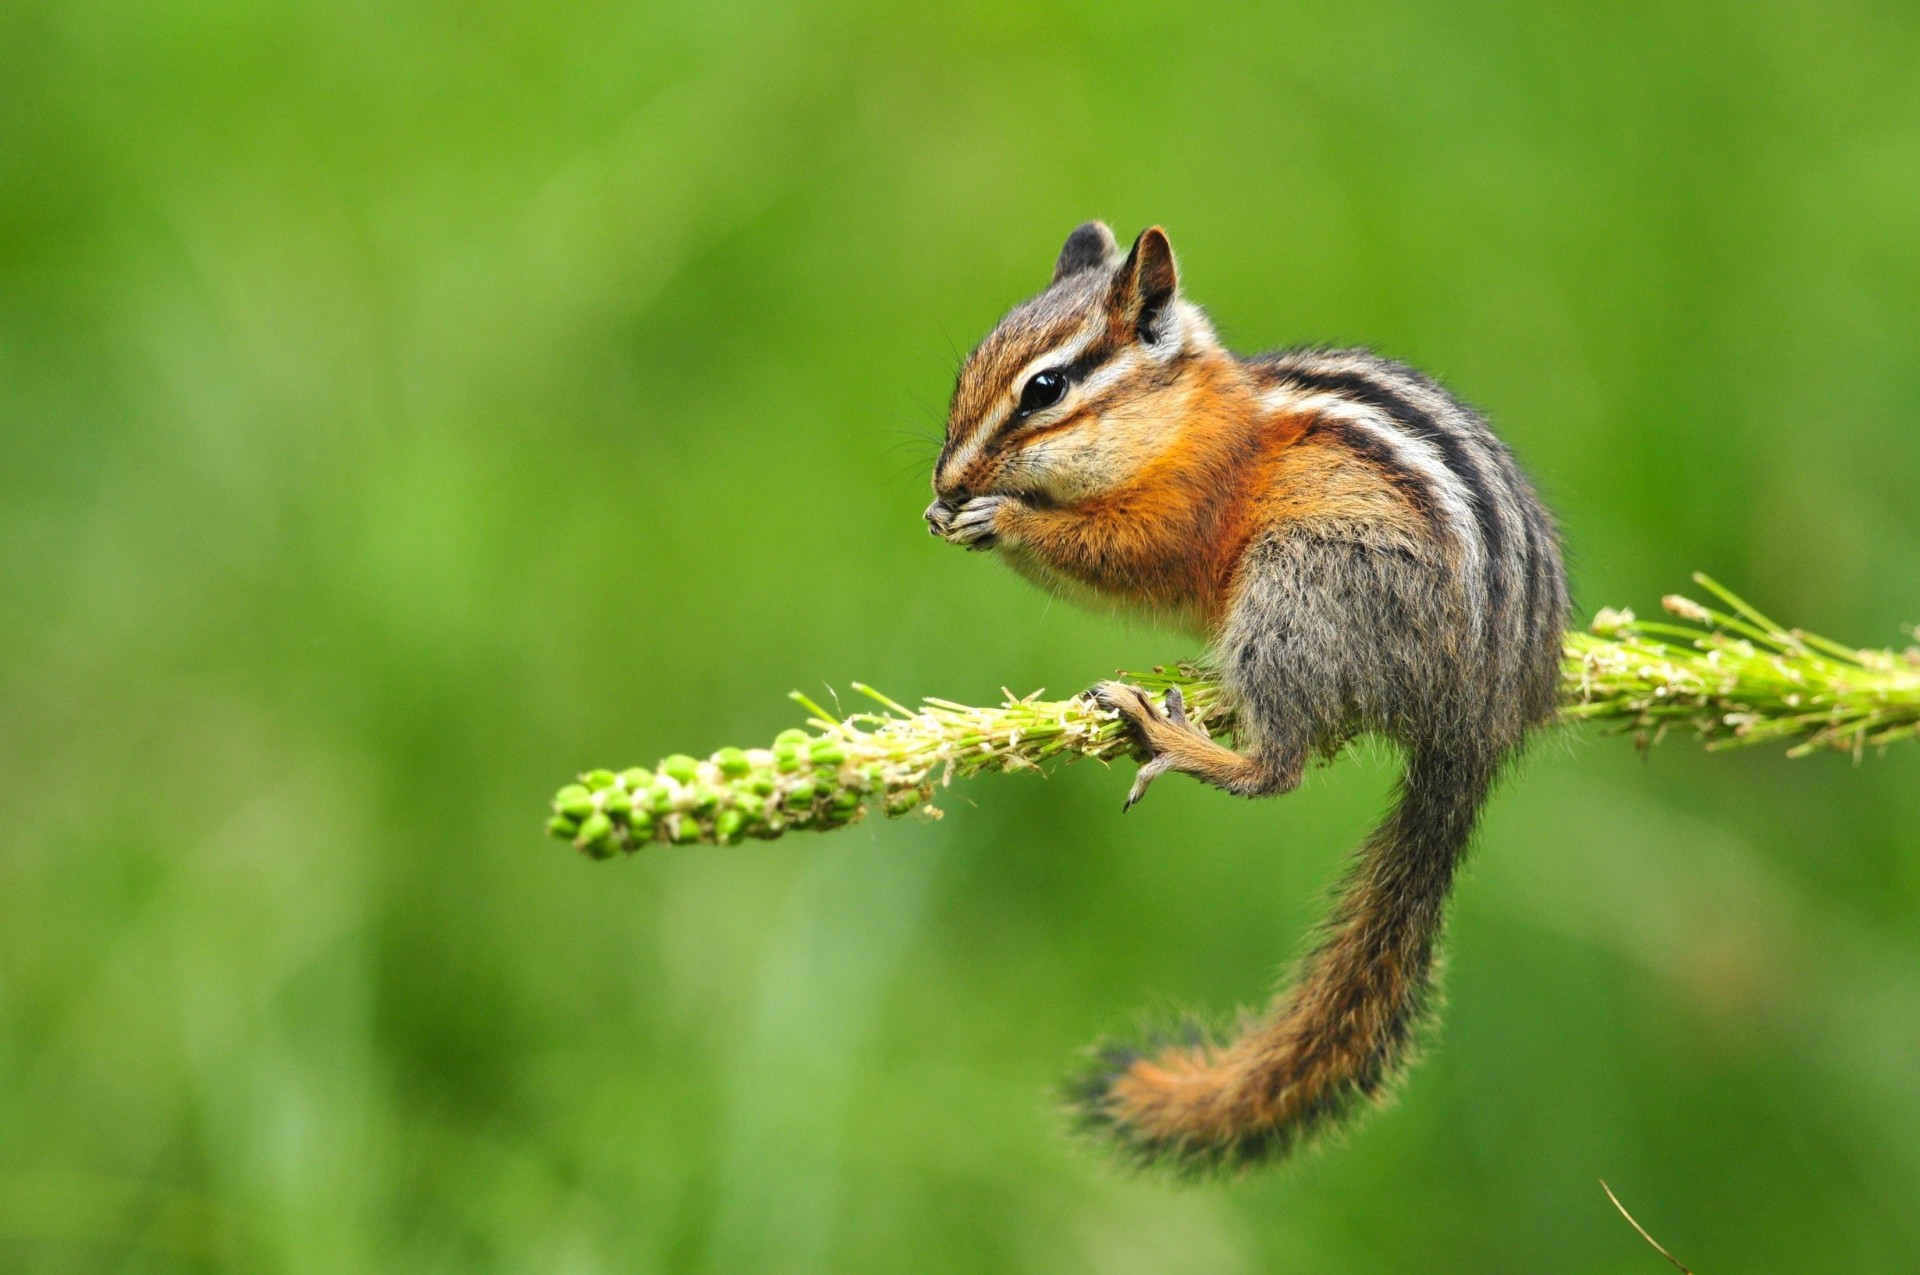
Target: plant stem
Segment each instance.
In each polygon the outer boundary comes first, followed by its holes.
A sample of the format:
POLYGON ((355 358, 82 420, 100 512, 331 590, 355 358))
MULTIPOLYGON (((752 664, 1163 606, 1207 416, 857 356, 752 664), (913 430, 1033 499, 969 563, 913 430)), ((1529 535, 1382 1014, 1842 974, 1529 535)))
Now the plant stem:
MULTIPOLYGON (((976 707, 933 698, 911 709, 859 683, 852 684, 878 708, 838 718, 796 691, 813 731, 785 730, 765 749, 724 748, 703 760, 675 754, 651 769, 589 771, 556 795, 548 830, 597 858, 650 842, 735 844, 747 836, 770 839, 794 830, 843 827, 876 808, 893 817, 917 808, 937 818, 932 795, 953 780, 984 772, 1035 769, 1060 756, 1107 760, 1136 752, 1122 719, 1084 695, 1060 701, 1010 693, 996 707, 976 707)), ((1602 610, 1588 631, 1567 634, 1562 687, 1565 720, 1603 722, 1650 745, 1674 730, 1696 734, 1711 749, 1783 741, 1792 757, 1827 748, 1860 754, 1920 734, 1920 650, 1859 650, 1776 624, 1709 578, 1696 574, 1695 581, 1729 609, 1723 612, 1677 595, 1663 600, 1667 612, 1689 623, 1641 622, 1629 611, 1602 610)), ((1178 684, 1192 720, 1223 736, 1233 727, 1223 691, 1198 665, 1184 664, 1121 676, 1158 696, 1178 684)))

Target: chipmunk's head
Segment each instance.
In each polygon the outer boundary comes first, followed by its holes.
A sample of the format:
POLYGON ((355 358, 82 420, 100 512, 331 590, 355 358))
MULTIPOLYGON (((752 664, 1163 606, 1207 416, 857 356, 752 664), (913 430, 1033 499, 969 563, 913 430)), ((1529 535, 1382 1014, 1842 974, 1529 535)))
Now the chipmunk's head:
POLYGON ((968 501, 996 495, 1048 507, 1074 505, 1120 488, 1177 442, 1177 425, 1202 366, 1221 349, 1202 312, 1180 299, 1174 255, 1165 232, 1156 226, 1141 233, 1123 260, 1109 227, 1091 221, 1073 230, 1060 252, 1049 288, 1013 309, 967 357, 958 378, 933 479, 937 498, 925 516, 939 535, 968 501))

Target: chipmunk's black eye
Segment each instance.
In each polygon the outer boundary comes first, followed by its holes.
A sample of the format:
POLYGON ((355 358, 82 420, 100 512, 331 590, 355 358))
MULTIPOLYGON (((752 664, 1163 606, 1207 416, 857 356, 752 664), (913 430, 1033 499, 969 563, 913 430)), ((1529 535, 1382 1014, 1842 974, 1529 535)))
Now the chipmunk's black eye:
POLYGON ((1068 385, 1067 377, 1058 371, 1042 371, 1029 379, 1023 387, 1018 410, 1024 416, 1058 403, 1064 395, 1068 385))

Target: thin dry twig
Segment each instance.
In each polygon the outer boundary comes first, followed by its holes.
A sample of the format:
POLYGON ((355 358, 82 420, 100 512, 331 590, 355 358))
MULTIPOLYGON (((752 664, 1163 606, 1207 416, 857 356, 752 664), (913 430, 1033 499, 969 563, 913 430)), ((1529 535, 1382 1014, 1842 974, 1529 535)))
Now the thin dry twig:
POLYGON ((1662 1256, 1684 1275, 1693 1275, 1692 1271, 1678 1260, 1641 1226, 1620 1201, 1603 1178, 1600 1185, 1613 1205, 1643 1239, 1662 1256))

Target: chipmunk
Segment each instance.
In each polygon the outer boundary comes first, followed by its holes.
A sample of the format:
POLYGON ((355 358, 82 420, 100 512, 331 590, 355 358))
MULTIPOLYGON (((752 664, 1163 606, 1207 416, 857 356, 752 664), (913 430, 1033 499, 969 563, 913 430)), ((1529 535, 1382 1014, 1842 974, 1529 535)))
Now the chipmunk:
POLYGON ((1142 1044, 1104 1044, 1068 1093, 1083 1125, 1106 1132, 1137 1160, 1195 1168, 1244 1166, 1278 1157, 1387 1093, 1405 1068, 1433 994, 1436 951, 1451 883, 1495 779, 1534 729, 1553 721, 1568 594, 1555 526, 1512 457, 1482 419, 1421 373, 1363 350, 1303 348, 1243 359, 1223 347, 1204 313, 1182 297, 1170 240, 1159 226, 1142 232, 1123 259, 1107 226, 1089 221, 1068 236, 1045 292, 1015 307, 963 362, 925 516, 932 533, 970 549, 990 549, 1045 586, 1185 625, 1203 634, 1234 713, 1236 752, 1189 721, 1177 687, 1159 704, 1138 688, 1108 681, 1089 693, 1128 720, 1146 757, 1125 801, 1129 809, 1158 775, 1179 770, 1241 797, 1276 795, 1296 788, 1311 754, 1331 754, 1363 731, 1394 740, 1406 754, 1396 805, 1359 851, 1320 940, 1265 1014, 1221 1039, 1192 1027, 1142 1044))

